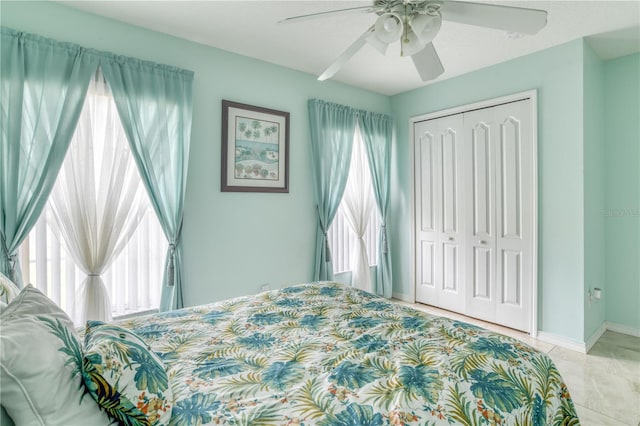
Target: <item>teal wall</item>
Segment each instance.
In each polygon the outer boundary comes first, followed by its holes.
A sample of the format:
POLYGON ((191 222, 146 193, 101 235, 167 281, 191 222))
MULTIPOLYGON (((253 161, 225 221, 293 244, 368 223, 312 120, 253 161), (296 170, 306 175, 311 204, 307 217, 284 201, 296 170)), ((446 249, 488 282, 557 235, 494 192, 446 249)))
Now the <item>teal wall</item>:
POLYGON ((631 55, 606 62, 604 66, 605 116, 606 127, 605 138, 605 148, 606 188, 604 217, 606 236, 606 280, 607 284, 606 305, 606 320, 630 328, 638 332, 640 328, 640 53, 631 55))
POLYGON ((584 77, 583 81, 584 101, 583 109, 584 117, 584 254, 584 301, 585 323, 584 338, 586 342, 605 323, 605 300, 608 294, 605 276, 605 241, 604 218, 603 212, 605 204, 604 199, 605 190, 604 133, 605 127, 604 116, 604 64, 587 43, 583 42, 584 64, 583 72, 584 77), (602 291, 602 300, 589 301, 588 290, 599 287, 602 291))
POLYGON ((185 304, 194 305, 259 291, 260 284, 269 283, 275 287, 312 280, 316 230, 313 187, 311 181, 308 117, 306 103, 309 98, 315 97, 377 112, 390 113, 390 101, 388 97, 330 81, 318 82, 314 76, 82 12, 59 4, 46 2, 9 2, 3 0, 1 4, 1 22, 4 26, 98 49, 189 69, 195 71, 193 125, 184 217, 185 304), (226 99, 290 112, 290 194, 270 194, 220 193, 221 99, 226 99))
POLYGON ((584 234, 583 159, 583 47, 581 39, 572 42, 392 97, 391 102, 397 128, 397 142, 393 149, 392 192, 392 205, 394 291, 398 297, 410 298, 413 291, 410 276, 410 242, 411 203, 409 119, 413 116, 533 89, 538 89, 538 182, 539 190, 538 227, 538 248, 539 330, 582 342, 584 334, 583 284, 584 280, 583 238, 584 234))

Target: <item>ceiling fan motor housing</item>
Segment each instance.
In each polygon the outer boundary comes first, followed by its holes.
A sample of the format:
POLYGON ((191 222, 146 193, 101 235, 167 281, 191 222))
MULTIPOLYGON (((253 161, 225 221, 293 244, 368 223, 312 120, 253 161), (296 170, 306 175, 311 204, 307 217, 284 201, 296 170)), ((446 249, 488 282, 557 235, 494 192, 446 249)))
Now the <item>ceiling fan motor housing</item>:
POLYGON ((409 18, 415 17, 416 15, 423 14, 433 15, 438 13, 442 5, 442 1, 426 0, 407 1, 403 0, 375 0, 373 5, 372 10, 379 15, 386 13, 393 12, 400 13, 409 18))

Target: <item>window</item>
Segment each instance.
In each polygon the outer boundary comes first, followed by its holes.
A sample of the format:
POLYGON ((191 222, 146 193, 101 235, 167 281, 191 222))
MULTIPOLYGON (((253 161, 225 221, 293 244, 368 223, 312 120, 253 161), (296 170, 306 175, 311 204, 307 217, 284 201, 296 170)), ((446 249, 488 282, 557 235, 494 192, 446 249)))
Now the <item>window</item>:
POLYGON ((332 257, 334 274, 348 272, 353 270, 352 260, 357 242, 357 237, 349 224, 347 208, 345 199, 350 188, 356 192, 368 191, 368 196, 370 200, 368 211, 368 224, 363 237, 366 248, 370 266, 375 266, 377 262, 378 250, 378 237, 380 226, 380 216, 374 198, 367 155, 358 126, 356 126, 353 145, 352 157, 347 186, 342 200, 335 217, 328 231, 328 236, 332 257), (358 178, 358 174, 366 179, 358 178))
MULTIPOLYGON (((124 249, 102 276, 104 282, 109 292, 114 317, 140 312, 158 309, 160 301, 160 292, 167 242, 153 210, 149 207, 135 232, 124 249)), ((47 214, 52 214, 47 206, 36 225, 22 244, 19 254, 24 282, 32 284, 53 300, 71 316, 75 296, 86 274, 78 267, 64 245, 58 239, 47 222, 47 214)))
MULTIPOLYGON (((74 233, 83 231, 63 226, 82 215, 92 215, 98 218, 98 228, 107 229, 100 235, 109 235, 112 229, 120 229, 111 225, 122 221, 123 214, 128 212, 122 238, 104 244, 110 251, 117 244, 116 256, 100 274, 107 290, 111 304, 111 312, 114 317, 158 309, 167 243, 162 230, 139 178, 112 97, 99 71, 90 86, 81 116, 55 188, 36 225, 25 240, 19 252, 24 282, 32 284, 46 294, 73 318, 78 318, 74 313, 74 305, 81 285, 87 275, 75 262, 83 247, 74 247, 68 244, 74 233), (114 207, 115 202, 133 207, 113 213, 112 222, 99 220, 109 214, 104 211, 114 207), (95 200, 95 206, 88 210, 79 209, 77 204, 86 205, 86 200, 95 200), (61 219, 59 206, 63 204, 69 214, 61 219), (112 197, 107 193, 115 191, 121 195, 112 197), (120 161, 123 157, 126 161, 126 169, 120 161), (122 181, 123 187, 116 186, 122 181)), ((87 237, 84 245, 103 243, 87 237)))

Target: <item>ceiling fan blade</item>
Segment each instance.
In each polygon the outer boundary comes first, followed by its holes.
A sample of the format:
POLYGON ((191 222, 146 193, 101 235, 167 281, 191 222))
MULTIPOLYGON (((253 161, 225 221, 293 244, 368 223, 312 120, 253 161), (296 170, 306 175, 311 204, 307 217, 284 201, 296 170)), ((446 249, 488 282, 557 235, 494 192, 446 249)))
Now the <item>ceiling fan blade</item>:
POLYGON ((318 81, 323 81, 330 78, 338 72, 346 63, 349 59, 353 56, 367 43, 367 39, 372 32, 375 26, 372 26, 367 30, 353 43, 318 77, 318 81))
POLYGON ((300 22, 323 17, 344 14, 356 12, 360 11, 364 12, 368 12, 372 10, 372 5, 363 6, 341 9, 323 12, 320 12, 309 14, 291 17, 286 18, 282 20, 278 21, 279 24, 300 22))
POLYGON ((465 24, 480 26, 526 34, 535 34, 547 24, 547 12, 543 10, 478 3, 465 2, 461 1, 448 0, 443 2, 440 9, 443 19, 465 24))
POLYGON ((415 66, 423 82, 434 79, 444 72, 444 68, 434 47, 433 43, 428 43, 425 48, 411 56, 415 66))

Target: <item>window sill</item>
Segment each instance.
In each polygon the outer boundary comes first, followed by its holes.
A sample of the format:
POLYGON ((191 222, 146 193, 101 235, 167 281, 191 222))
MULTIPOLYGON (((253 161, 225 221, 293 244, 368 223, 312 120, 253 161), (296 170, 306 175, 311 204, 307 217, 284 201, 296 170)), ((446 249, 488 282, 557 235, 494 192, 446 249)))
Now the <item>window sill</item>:
POLYGON ((117 321, 129 319, 150 314, 154 314, 159 312, 159 309, 146 309, 148 310, 132 311, 125 311, 125 312, 118 315, 114 315, 113 318, 114 321, 117 321))

